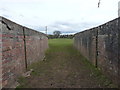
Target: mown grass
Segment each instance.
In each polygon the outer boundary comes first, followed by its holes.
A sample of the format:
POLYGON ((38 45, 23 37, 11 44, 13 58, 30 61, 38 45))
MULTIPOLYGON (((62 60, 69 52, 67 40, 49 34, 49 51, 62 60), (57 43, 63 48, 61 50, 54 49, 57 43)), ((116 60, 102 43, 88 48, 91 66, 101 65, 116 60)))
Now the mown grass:
MULTIPOLYGON (((84 77, 85 76, 87 77, 84 79, 89 79, 89 81, 93 80, 93 81, 97 86, 97 84, 102 86, 100 87, 109 87, 113 88, 117 87, 107 78, 102 74, 102 72, 89 62, 85 57, 81 55, 79 51, 78 51, 74 48, 73 47, 73 40, 71 39, 50 39, 49 42, 49 48, 46 52, 45 56, 44 61, 39 61, 36 63, 32 63, 34 64, 30 65, 28 69, 34 69, 34 73, 33 71, 31 77, 27 78, 21 77, 19 79, 20 86, 18 86, 18 88, 22 88, 26 87, 31 88, 35 86, 32 86, 33 83, 34 85, 35 83, 36 87, 40 85, 39 84, 39 82, 45 83, 49 83, 46 86, 50 83, 45 81, 51 80, 55 83, 61 84, 62 83, 66 84, 66 87, 69 84, 74 86, 76 83, 77 85, 75 76, 79 78, 80 76, 80 75, 84 77), (59 76, 62 72, 66 72, 68 73, 63 73, 63 77, 59 76), (89 74, 93 77, 88 77, 88 75, 89 74), (43 79, 38 79, 40 77, 43 79), (54 78, 56 79, 53 79, 54 78), (30 80, 31 79, 33 80, 30 80), (36 80, 37 79, 39 80, 36 80), (30 82, 32 83, 29 83, 30 82)), ((94 83, 93 86, 88 86, 90 87, 94 87, 94 83)), ((78 84, 81 83, 80 81, 78 84)), ((86 83, 88 83, 87 81, 86 83)), ((84 84, 83 86, 85 86, 84 84)))

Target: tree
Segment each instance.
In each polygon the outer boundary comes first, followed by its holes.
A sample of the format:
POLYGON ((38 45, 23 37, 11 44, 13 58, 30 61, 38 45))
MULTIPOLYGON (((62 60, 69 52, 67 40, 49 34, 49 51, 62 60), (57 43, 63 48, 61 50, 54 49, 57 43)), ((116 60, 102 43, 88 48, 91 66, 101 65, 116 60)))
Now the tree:
POLYGON ((54 31, 53 33, 56 38, 58 38, 60 36, 61 32, 59 31, 54 31))

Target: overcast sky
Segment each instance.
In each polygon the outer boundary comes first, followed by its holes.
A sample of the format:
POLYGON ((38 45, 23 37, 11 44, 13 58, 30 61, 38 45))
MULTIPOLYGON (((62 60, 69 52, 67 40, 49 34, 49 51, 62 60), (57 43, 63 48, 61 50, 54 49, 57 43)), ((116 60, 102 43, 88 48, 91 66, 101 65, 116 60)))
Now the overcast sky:
POLYGON ((98 1, 100 0, 0 0, 0 16, 6 17, 7 18, 17 23, 27 27, 35 29, 42 32, 45 32, 45 26, 48 26, 48 33, 52 35, 53 31, 58 30, 62 32, 64 34, 70 34, 82 31, 86 29, 94 27, 109 21, 118 17, 118 1, 120 0, 101 0, 100 6, 98 9, 98 1))

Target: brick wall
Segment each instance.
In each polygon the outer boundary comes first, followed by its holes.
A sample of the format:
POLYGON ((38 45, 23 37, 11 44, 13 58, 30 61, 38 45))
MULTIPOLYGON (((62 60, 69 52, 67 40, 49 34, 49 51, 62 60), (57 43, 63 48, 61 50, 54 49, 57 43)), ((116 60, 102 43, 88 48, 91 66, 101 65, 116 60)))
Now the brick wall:
POLYGON ((2 18, 0 16, 0 87, 2 87, 2 21, 1 23, 2 18))
POLYGON ((41 34, 43 33, 38 33, 37 31, 31 30, 27 28, 24 28, 25 35, 26 49, 26 56, 28 64, 28 65, 32 63, 33 62, 40 60, 42 60, 44 56, 44 52, 45 53, 44 51, 46 50, 46 47, 48 47, 47 42, 47 37, 43 35, 41 34))
POLYGON ((18 77, 23 73, 26 71, 27 66, 31 64, 31 63, 36 61, 41 60, 43 59, 45 50, 48 48, 47 36, 44 34, 28 28, 24 27, 13 22, 5 18, 1 17, 0 18, 0 72, 0 82, 1 88, 6 87, 14 87, 16 83, 17 77, 18 77))
POLYGON ((118 85, 120 82, 120 78, 118 74, 119 74, 119 70, 118 66, 120 66, 119 60, 120 62, 119 56, 120 54, 118 53, 120 50, 120 48, 118 46, 119 42, 119 38, 118 38, 120 33, 118 33, 118 27, 120 27, 119 23, 118 25, 118 20, 120 18, 118 18, 116 19, 115 19, 111 21, 97 27, 92 28, 79 33, 76 33, 74 39, 74 44, 75 48, 77 48, 83 55, 84 56, 97 67, 101 69, 106 76, 111 79, 114 83, 118 85))

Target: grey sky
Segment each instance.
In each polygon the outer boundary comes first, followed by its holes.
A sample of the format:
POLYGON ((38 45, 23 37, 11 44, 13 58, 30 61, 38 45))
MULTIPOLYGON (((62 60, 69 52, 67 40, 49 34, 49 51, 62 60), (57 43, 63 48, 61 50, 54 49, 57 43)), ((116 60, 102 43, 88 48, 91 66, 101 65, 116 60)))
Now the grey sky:
POLYGON ((39 31, 45 32, 45 26, 48 26, 48 32, 49 34, 53 32, 55 30, 59 30, 64 33, 67 34, 79 32, 89 28, 97 26, 118 17, 118 1, 120 0, 101 0, 100 8, 97 8, 97 5, 99 0, 0 0, 0 16, 3 16, 22 25, 35 29, 39 31))

